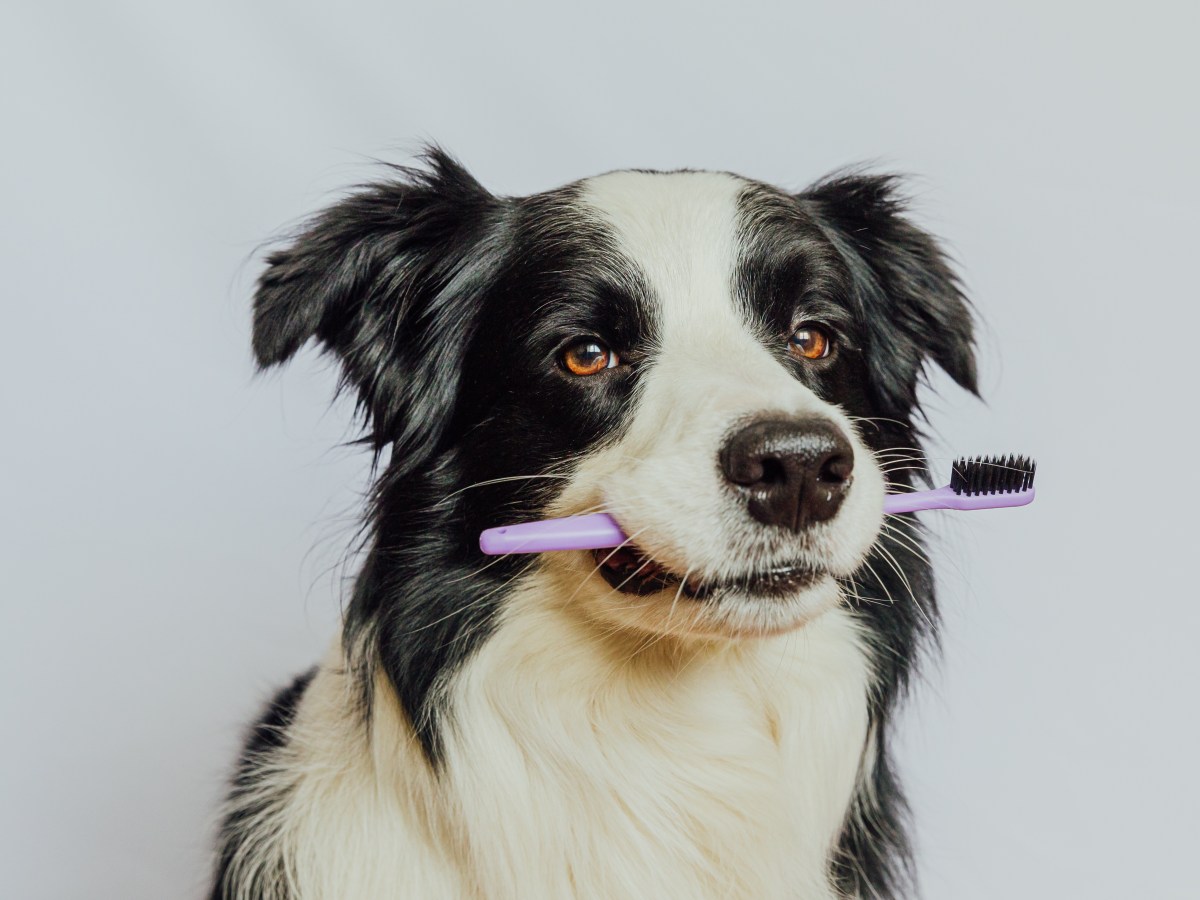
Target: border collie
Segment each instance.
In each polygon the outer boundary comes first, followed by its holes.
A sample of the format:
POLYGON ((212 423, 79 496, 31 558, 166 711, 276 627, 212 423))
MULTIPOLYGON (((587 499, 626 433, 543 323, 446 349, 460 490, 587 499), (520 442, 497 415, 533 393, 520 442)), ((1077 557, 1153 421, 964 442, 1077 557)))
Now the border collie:
POLYGON ((328 900, 391 898, 820 898, 901 896, 912 882, 904 803, 889 756, 890 720, 936 617, 932 577, 914 518, 882 514, 884 492, 910 489, 922 469, 916 386, 931 363, 974 392, 972 313, 937 242, 907 219, 893 177, 845 171, 797 194, 720 171, 617 171, 529 197, 495 197, 437 148, 420 168, 397 168, 318 215, 269 259, 255 294, 253 348, 263 368, 283 363, 312 339, 338 361, 344 389, 355 395, 378 472, 366 521, 367 551, 329 655, 277 695, 248 738, 222 820, 213 899, 328 900), (630 537, 618 550, 484 558, 479 532, 501 524, 604 510, 630 537))

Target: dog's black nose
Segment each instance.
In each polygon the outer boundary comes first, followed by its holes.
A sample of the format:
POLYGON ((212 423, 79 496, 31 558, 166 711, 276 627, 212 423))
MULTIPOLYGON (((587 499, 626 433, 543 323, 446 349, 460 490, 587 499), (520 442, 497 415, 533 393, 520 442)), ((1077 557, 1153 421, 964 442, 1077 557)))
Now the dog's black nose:
POLYGON ((796 420, 761 420, 741 428, 728 438, 720 453, 720 465, 726 479, 745 496, 750 514, 758 521, 798 531, 834 516, 848 491, 854 462, 853 449, 842 431, 823 418, 796 420))

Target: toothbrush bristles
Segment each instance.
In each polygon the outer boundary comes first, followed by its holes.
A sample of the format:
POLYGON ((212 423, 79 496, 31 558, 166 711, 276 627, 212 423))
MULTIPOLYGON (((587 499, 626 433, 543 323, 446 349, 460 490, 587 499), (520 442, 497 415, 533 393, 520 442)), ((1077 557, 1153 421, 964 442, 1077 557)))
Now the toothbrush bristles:
POLYGON ((950 486, 956 494, 978 495, 1021 492, 1032 488, 1037 465, 1030 457, 1011 455, 1006 456, 965 458, 958 459, 953 464, 950 486))

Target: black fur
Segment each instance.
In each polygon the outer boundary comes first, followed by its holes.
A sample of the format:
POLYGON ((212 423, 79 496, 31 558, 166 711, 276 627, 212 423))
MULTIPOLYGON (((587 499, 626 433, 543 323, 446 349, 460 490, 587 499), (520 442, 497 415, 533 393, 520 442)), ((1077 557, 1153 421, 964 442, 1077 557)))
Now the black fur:
MULTIPOLYGON (((382 466, 368 517, 369 550, 346 613, 346 637, 358 656, 365 711, 370 709, 371 673, 377 663, 388 676, 433 766, 440 762, 446 711, 438 689, 491 633, 506 582, 527 562, 507 556, 482 569, 477 536, 486 527, 538 517, 556 490, 553 479, 491 481, 504 477, 555 473, 571 456, 621 434, 641 361, 653 359, 656 323, 645 313, 649 291, 633 260, 620 258, 604 228, 574 205, 574 186, 529 198, 495 198, 446 155, 434 149, 424 170, 398 169, 392 179, 359 190, 308 224, 287 248, 270 256, 255 301, 254 349, 263 367, 283 362, 313 337, 341 362, 344 388, 355 393, 368 442, 382 466), (590 330, 610 336, 633 365, 601 385, 563 377, 552 364, 566 337, 590 330)), ((827 180, 794 197, 762 185, 747 187, 742 200, 746 253, 733 288, 766 339, 795 327, 797 317, 820 319, 840 335, 838 355, 818 366, 798 366, 782 352, 779 360, 827 400, 866 420, 863 435, 876 450, 917 447, 917 384, 928 360, 940 365, 964 388, 976 390, 970 313, 952 271, 933 239, 906 220, 890 178, 854 174, 827 180)), ((879 685, 870 700, 875 761, 872 790, 857 797, 832 864, 837 885, 859 897, 893 897, 904 891, 911 873, 904 824, 904 803, 889 756, 889 724, 924 639, 932 637, 936 613, 932 578, 910 516, 896 526, 848 586, 861 600, 854 608, 875 637, 879 685), (878 603, 886 597, 907 598, 911 588, 914 602, 878 603)), ((261 724, 246 753, 249 759, 264 748, 261 724)), ((272 715, 290 714, 300 682, 272 715)))

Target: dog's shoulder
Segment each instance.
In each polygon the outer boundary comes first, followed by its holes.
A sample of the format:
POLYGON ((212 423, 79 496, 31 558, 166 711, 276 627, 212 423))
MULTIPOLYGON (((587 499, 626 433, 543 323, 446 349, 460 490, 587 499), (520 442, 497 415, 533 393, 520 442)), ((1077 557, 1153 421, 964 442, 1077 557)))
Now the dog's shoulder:
POLYGON ((233 896, 230 875, 240 851, 249 838, 256 809, 261 809, 265 800, 246 802, 253 794, 260 792, 266 780, 265 773, 276 761, 277 754, 287 745, 289 728, 295 720, 301 700, 317 674, 317 667, 313 667, 295 678, 287 685, 276 692, 262 713, 249 730, 233 777, 226 813, 220 825, 217 860, 211 900, 226 900, 233 896))

